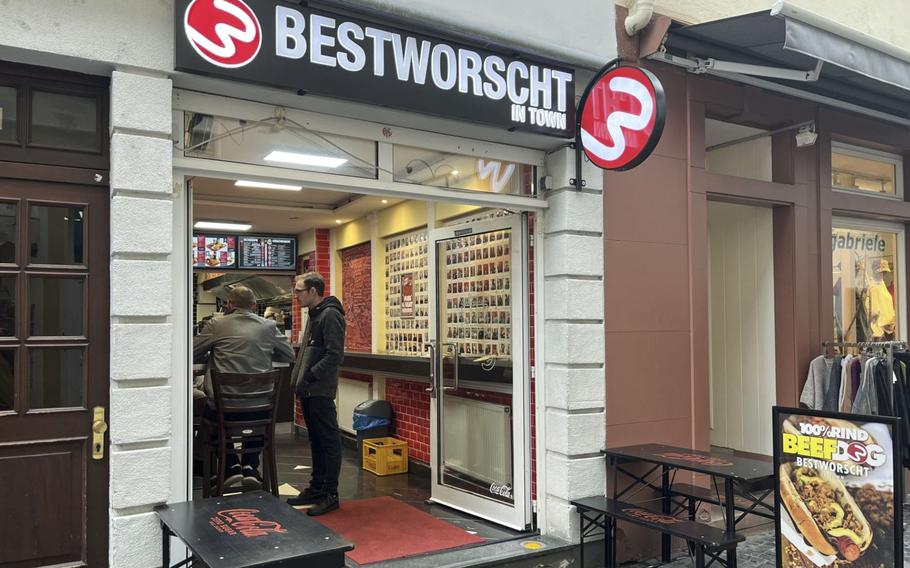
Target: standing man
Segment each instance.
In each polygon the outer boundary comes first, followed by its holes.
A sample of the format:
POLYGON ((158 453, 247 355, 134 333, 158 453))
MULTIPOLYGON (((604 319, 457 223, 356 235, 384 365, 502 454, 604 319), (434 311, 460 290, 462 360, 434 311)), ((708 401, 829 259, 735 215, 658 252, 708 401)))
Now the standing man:
POLYGON ((295 291, 302 307, 308 308, 309 317, 292 377, 292 384, 300 400, 311 447, 313 469, 309 487, 297 497, 287 499, 292 506, 313 505, 307 512, 311 516, 321 515, 339 508, 338 483, 341 466, 341 442, 334 399, 337 393, 339 367, 343 358, 345 338, 345 323, 344 310, 340 301, 332 296, 325 297, 325 280, 320 274, 311 272, 297 277, 295 284, 295 291))
MULTIPOLYGON (((294 352, 287 337, 277 329, 274 321, 267 320, 254 313, 256 305, 255 296, 249 288, 235 285, 228 293, 228 310, 225 315, 213 318, 194 339, 193 352, 194 363, 204 363, 206 356, 210 354, 209 368, 224 373, 258 374, 273 371, 272 362, 294 362, 294 352)), ((241 481, 248 486, 261 486, 261 477, 258 471, 260 460, 260 453, 243 454, 242 463, 234 454, 229 454, 226 459, 225 486, 232 485, 241 481)), ((207 402, 204 413, 208 416, 217 420, 214 407, 215 401, 210 379, 205 380, 207 402)), ((238 419, 262 419, 262 412, 239 413, 238 419)))

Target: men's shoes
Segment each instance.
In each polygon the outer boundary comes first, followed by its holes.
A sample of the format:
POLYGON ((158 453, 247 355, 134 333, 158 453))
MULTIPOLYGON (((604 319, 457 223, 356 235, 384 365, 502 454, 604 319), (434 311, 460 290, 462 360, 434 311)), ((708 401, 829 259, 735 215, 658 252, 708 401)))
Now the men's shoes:
POLYGON ((324 498, 324 494, 320 491, 316 490, 311 487, 309 487, 296 497, 291 497, 287 499, 287 503, 292 506, 298 507, 303 506, 309 506, 317 504, 324 498))
MULTIPOLYGON (((243 480, 243 476, 241 467, 239 464, 233 466, 226 471, 225 475, 224 486, 225 488, 241 483, 243 480)), ((217 477, 214 484, 217 485, 217 477)))
POLYGON ((306 511, 308 516, 319 516, 338 509, 340 505, 338 495, 334 494, 335 495, 326 495, 306 511))
POLYGON ((258 489, 262 489, 262 481, 258 471, 251 466, 243 466, 242 471, 242 483, 245 488, 258 489))

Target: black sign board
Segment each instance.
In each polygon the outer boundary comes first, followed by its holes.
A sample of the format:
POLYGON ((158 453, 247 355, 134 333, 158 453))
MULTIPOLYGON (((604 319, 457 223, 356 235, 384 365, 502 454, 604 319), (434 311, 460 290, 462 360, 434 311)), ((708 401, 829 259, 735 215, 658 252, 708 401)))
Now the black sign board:
POLYGON ((903 567, 903 550, 901 442, 898 418, 812 411, 804 409, 774 407, 773 413, 775 470, 777 474, 776 492, 777 566, 814 568, 837 565, 841 568, 874 566, 903 567))
POLYGON ((411 111, 564 137, 575 135, 574 75, 573 70, 540 61, 500 53, 316 8, 303 3, 268 0, 177 0, 175 8, 176 68, 181 71, 209 75, 411 111))
POLYGON ((239 268, 244 269, 269 270, 294 270, 296 266, 296 260, 297 238, 288 236, 269 236, 241 235, 239 239, 239 268))

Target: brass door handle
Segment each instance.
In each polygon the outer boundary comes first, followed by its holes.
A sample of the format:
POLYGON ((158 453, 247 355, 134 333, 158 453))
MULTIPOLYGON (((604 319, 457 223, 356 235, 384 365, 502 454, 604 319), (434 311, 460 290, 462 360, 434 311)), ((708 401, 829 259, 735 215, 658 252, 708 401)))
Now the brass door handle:
POLYGON ((105 436, 108 426, 105 420, 105 411, 104 407, 94 407, 93 412, 93 420, 91 428, 93 433, 92 456, 93 460, 100 460, 104 458, 105 436))

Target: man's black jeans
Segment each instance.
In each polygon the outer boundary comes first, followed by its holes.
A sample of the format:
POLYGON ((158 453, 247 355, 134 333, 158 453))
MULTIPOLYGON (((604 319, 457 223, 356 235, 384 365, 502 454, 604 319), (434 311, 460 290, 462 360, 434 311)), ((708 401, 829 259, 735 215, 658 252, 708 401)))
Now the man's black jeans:
POLYGON ((325 397, 310 397, 301 400, 302 411, 306 424, 311 448, 313 467, 310 485, 311 490, 328 495, 337 495, 338 485, 341 467, 341 440, 337 420, 337 413, 333 399, 325 397))

